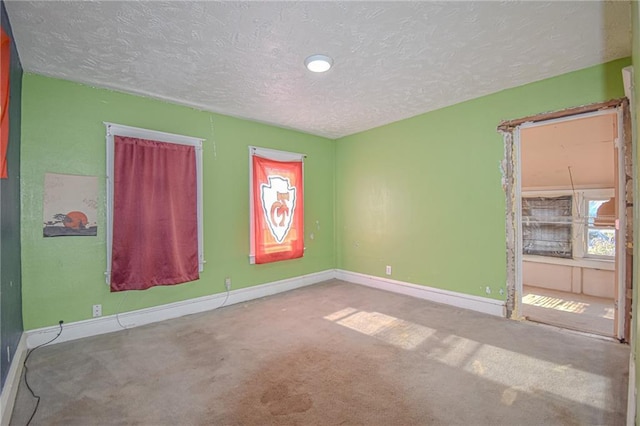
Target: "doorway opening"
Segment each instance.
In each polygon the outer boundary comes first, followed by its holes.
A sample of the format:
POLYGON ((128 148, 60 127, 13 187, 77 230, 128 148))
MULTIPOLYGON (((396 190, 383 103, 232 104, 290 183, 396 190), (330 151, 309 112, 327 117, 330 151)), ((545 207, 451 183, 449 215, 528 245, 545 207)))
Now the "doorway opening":
POLYGON ((507 313, 510 318, 528 320, 628 341, 630 337, 630 325, 632 253, 632 168, 630 120, 626 98, 501 123, 498 129, 503 135, 505 144, 504 185, 507 204, 507 313))

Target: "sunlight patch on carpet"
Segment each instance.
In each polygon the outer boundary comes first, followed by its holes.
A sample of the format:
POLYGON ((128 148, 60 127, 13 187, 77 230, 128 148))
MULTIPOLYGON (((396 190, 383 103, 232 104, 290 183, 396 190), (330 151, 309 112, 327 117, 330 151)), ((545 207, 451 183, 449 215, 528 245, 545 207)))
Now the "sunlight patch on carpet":
POLYGON ((377 312, 371 312, 359 311, 352 308, 348 308, 323 317, 326 319, 348 328, 359 332, 363 334, 377 338, 400 348, 408 350, 414 349, 432 335, 436 330, 406 321, 377 312))
POLYGON ((451 334, 444 336, 437 330, 377 312, 368 312, 349 307, 323 317, 334 323, 366 335, 379 339, 397 347, 408 350, 414 349, 423 344, 430 345, 427 357, 448 366, 460 369, 470 374, 504 386, 505 390, 501 400, 501 404, 510 405, 516 401, 520 392, 543 395, 550 394, 578 403, 605 410, 613 403, 607 398, 594 398, 592 387, 584 384, 594 384, 607 389, 611 388, 611 381, 604 376, 579 369, 570 364, 559 364, 463 337, 451 334))

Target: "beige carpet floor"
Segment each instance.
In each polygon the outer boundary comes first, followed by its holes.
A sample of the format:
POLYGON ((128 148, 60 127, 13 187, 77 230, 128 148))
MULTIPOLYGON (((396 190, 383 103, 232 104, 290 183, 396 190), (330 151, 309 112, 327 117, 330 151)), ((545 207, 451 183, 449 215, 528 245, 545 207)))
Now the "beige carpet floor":
MULTIPOLYGON (((575 425, 580 424, 623 425, 625 420, 629 350, 625 345, 553 330, 530 323, 511 321, 339 281, 332 281, 213 311, 123 331, 44 347, 29 359, 30 384, 43 397, 33 425, 575 425)), ((23 384, 20 388, 11 424, 24 426, 35 404, 23 384)))

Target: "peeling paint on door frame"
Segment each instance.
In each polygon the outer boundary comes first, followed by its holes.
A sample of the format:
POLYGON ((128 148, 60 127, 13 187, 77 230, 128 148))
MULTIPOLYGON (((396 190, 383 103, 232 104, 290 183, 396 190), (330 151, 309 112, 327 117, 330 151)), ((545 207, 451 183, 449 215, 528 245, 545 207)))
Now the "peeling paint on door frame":
POLYGON ((624 139, 623 151, 625 160, 623 165, 625 181, 619 184, 625 186, 626 252, 619 255, 625 257, 625 279, 624 310, 620 313, 624 315, 624 330, 618 331, 618 338, 622 341, 630 341, 630 321, 633 256, 633 180, 632 163, 633 165, 629 107, 627 98, 621 98, 608 101, 529 116, 523 118, 501 122, 497 129, 503 136, 504 152, 504 159, 502 163, 502 183, 506 201, 506 216, 507 294, 506 309, 508 318, 522 320, 521 308, 522 282, 521 276, 522 258, 522 243, 518 235, 518 224, 521 217, 519 174, 520 155, 519 148, 519 126, 558 119, 576 117, 583 114, 614 109, 621 111, 622 123, 619 123, 624 139))

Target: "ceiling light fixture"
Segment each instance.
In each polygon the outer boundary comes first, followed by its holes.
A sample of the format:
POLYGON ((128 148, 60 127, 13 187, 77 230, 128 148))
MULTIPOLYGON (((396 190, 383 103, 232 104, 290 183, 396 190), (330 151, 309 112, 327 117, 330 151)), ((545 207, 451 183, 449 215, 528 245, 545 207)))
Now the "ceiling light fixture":
POLYGON ((334 61, 329 57, 325 55, 320 54, 316 54, 310 56, 305 59, 305 65, 309 71, 319 73, 328 71, 331 67, 334 61))

